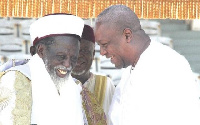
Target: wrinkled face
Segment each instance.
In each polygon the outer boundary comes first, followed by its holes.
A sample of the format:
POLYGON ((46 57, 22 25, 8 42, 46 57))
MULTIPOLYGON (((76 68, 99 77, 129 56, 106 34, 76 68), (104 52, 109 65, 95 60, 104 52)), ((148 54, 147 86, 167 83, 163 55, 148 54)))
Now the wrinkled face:
POLYGON ((77 62, 76 66, 75 67, 72 72, 73 75, 81 75, 86 73, 89 72, 91 66, 93 61, 94 53, 94 43, 93 43, 90 41, 83 39, 81 39, 80 46, 79 56, 77 62))
POLYGON ((45 48, 41 48, 41 54, 39 51, 39 56, 42 58, 49 73, 53 80, 59 81, 66 80, 74 67, 75 67, 78 56, 78 55, 80 44, 77 38, 76 38, 72 36, 55 36, 54 39, 55 43, 54 43, 48 46, 50 47, 42 46, 45 48))
POLYGON ((115 67, 118 68, 123 68, 127 67, 125 63, 124 57, 123 56, 125 49, 123 44, 125 41, 123 33, 123 31, 121 31, 121 33, 112 28, 109 28, 105 25, 102 25, 95 27, 94 34, 95 32, 95 40, 100 46, 100 54, 106 56, 106 58, 110 58, 111 59, 111 63, 115 64, 115 67))

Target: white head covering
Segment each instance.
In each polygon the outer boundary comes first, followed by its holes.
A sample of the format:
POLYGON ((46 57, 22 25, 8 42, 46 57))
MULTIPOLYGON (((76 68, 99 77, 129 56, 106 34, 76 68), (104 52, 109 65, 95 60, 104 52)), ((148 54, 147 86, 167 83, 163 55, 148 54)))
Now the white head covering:
POLYGON ((79 17, 72 15, 64 14, 59 13, 61 14, 53 14, 42 17, 38 19, 38 20, 31 24, 30 29, 31 43, 32 41, 33 45, 40 39, 44 38, 48 36, 55 35, 59 35, 72 34, 81 37, 84 25, 84 20, 79 17))

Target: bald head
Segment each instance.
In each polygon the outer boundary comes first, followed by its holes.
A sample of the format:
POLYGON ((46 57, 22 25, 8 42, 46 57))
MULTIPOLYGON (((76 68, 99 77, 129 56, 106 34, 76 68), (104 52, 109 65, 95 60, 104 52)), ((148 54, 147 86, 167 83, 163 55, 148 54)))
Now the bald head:
POLYGON ((134 32, 135 32, 141 29, 140 23, 138 18, 136 14, 128 7, 123 5, 114 5, 109 7, 99 14, 96 20, 95 28, 98 28, 98 26, 105 25, 114 28, 119 31, 123 31, 125 28, 129 28, 134 32))
POLYGON ((150 39, 148 35, 141 28, 140 22, 137 16, 129 7, 122 5, 113 5, 104 10, 103 12, 99 14, 96 20, 95 25, 94 34, 95 32, 95 40, 98 44, 100 47, 100 53, 101 55, 105 55, 107 58, 111 58, 111 62, 114 64, 116 68, 125 68, 130 65, 135 66, 135 65, 141 54, 146 48, 149 43, 150 43, 150 39), (128 56, 131 52, 132 56, 128 56))

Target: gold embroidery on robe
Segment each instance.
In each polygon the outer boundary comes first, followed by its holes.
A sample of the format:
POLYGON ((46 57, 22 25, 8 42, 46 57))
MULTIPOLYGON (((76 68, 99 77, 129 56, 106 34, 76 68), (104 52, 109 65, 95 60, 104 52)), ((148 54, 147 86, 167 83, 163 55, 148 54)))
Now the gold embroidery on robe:
POLYGON ((14 85, 16 93, 16 103, 15 107, 12 112, 14 120, 14 125, 19 125, 17 124, 24 125, 29 125, 31 122, 31 118, 32 102, 32 94, 31 83, 29 79, 21 73, 17 71, 16 70, 16 74, 15 85, 14 85))
POLYGON ((89 125, 107 125, 106 120, 106 116, 103 109, 99 104, 99 103, 96 98, 94 94, 89 91, 86 87, 82 86, 82 83, 78 80, 75 80, 76 84, 80 84, 82 87, 82 91, 81 93, 82 97, 82 101, 83 107, 84 108, 87 119, 89 125))
POLYGON ((82 87, 83 88, 81 93, 82 95, 83 103, 83 107, 84 107, 87 119, 89 125, 107 125, 106 121, 106 117, 103 109, 99 104, 99 103, 96 99, 94 94, 93 94, 88 90, 86 89, 88 88, 82 87))

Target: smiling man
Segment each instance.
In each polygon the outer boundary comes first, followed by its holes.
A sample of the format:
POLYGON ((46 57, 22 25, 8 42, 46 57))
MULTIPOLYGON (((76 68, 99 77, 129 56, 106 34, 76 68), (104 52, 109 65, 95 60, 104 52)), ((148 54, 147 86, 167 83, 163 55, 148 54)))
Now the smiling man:
POLYGON ((42 58, 45 64, 47 70, 56 86, 59 93, 59 87, 67 81, 70 76, 70 74, 72 70, 75 66, 78 57, 79 43, 78 38, 76 38, 76 36, 71 35, 73 36, 68 35, 66 36, 62 36, 58 35, 58 36, 49 37, 45 38, 42 40, 36 45, 35 45, 38 49, 37 51, 41 50, 39 49, 44 49, 43 46, 45 46, 45 51, 41 55, 42 58), (67 41, 68 42, 63 42, 63 41, 67 41))
MULTIPOLYGON (((82 97, 80 93, 84 93, 81 87, 76 84, 70 74, 75 65, 78 58, 80 43, 80 37, 82 33, 84 25, 84 21, 80 18, 76 16, 64 14, 52 14, 40 18, 32 24, 31 23, 30 30, 31 40, 35 50, 33 56, 28 63, 10 68, 0 74, 0 124, 7 124, 12 125, 16 124, 23 125, 35 124, 44 125, 81 125, 91 123, 97 123, 105 114, 100 115, 97 113, 100 117, 96 118, 94 112, 90 113, 91 120, 85 117, 85 112, 87 115, 87 111, 83 111, 82 101, 82 97)), ((88 101, 83 100, 86 106, 88 101)), ((102 125, 106 122, 102 120, 102 125)))
POLYGON ((135 13, 128 7, 123 5, 114 5, 107 8, 102 12, 98 16, 95 23, 95 40, 100 46, 100 53, 108 58, 111 58, 111 62, 115 65, 116 68, 126 68, 122 75, 120 83, 117 85, 110 108, 109 115, 113 125, 200 125, 200 102, 197 90, 198 90, 192 71, 188 62, 185 58, 175 51, 168 47, 158 42, 153 42, 141 27, 139 19, 135 13))
MULTIPOLYGON (((102 108, 103 108, 106 115, 107 116, 108 116, 108 113, 112 99, 114 93, 115 87, 109 77, 92 73, 90 70, 94 58, 95 50, 95 39, 93 29, 89 25, 85 25, 83 31, 80 44, 80 48, 78 60, 76 65, 72 72, 72 77, 73 77, 79 80, 82 84, 85 87, 91 92, 94 94, 98 101, 98 102, 102 108)), ((107 123, 109 124, 109 120, 107 117, 107 123)))

